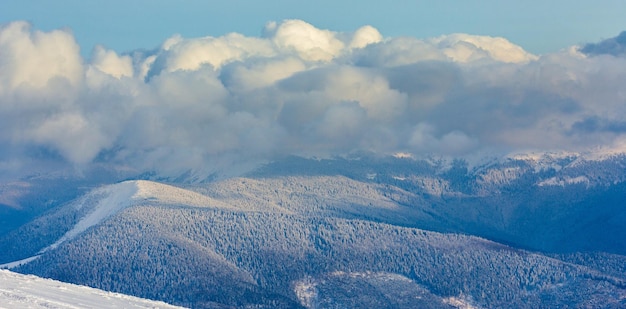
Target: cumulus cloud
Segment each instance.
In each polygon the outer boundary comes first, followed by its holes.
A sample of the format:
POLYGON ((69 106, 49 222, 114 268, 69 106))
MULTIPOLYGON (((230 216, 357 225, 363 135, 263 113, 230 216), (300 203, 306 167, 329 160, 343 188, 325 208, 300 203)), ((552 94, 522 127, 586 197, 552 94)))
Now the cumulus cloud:
POLYGON ((81 59, 77 57, 79 49, 71 33, 65 31, 57 30, 47 33, 32 30, 30 25, 25 22, 14 22, 2 27, 0 31, 0 69, 2 73, 0 77, 0 94, 8 94, 20 87, 38 90, 47 86, 56 79, 58 83, 65 82, 76 87, 80 83, 83 68, 81 59))
POLYGON ((597 43, 589 43, 584 45, 580 50, 584 53, 588 55, 599 55, 606 54, 616 56, 622 56, 626 55, 626 31, 622 31, 617 37, 607 39, 597 43))
POLYGON ((583 134, 599 132, 602 133, 607 132, 611 132, 617 134, 621 134, 626 133, 626 121, 620 120, 605 119, 597 116, 593 116, 583 119, 574 123, 571 127, 574 134, 583 134))
POLYGON ((60 30, 42 32, 21 21, 0 27, 0 166, 19 166, 19 158, 42 156, 80 166, 96 163, 118 164, 173 177, 192 170, 199 175, 292 154, 321 156, 340 155, 355 151, 400 152, 462 156, 484 151, 577 150, 609 145, 625 140, 626 98, 626 58, 613 56, 589 57, 594 53, 576 47, 538 57, 503 38, 458 34, 425 39, 384 37, 373 26, 364 26, 349 33, 320 29, 299 19, 266 24, 262 37, 248 37, 235 33, 217 37, 185 38, 174 35, 155 50, 120 54, 100 46, 93 49, 90 59, 83 59, 71 33, 60 30))
POLYGON ((216 38, 209 37, 194 39, 184 39, 176 36, 166 41, 161 52, 156 61, 162 66, 156 69, 171 72, 179 70, 184 70, 191 71, 199 69, 203 65, 211 65, 214 69, 219 70, 222 65, 231 62, 250 58, 259 57, 268 58, 277 54, 272 44, 266 40, 248 37, 236 33, 232 33, 221 37, 216 38))
POLYGON ((328 30, 323 30, 316 28, 310 24, 300 20, 286 20, 278 26, 275 22, 269 23, 266 27, 265 32, 278 47, 283 50, 292 50, 303 59, 309 61, 329 61, 338 56, 344 48, 345 44, 337 38, 336 33, 328 30))
POLYGON ((360 28, 356 30, 349 44, 349 48, 362 48, 368 45, 380 42, 384 39, 382 35, 376 28, 368 25, 360 28))
POLYGON ((123 77, 133 77, 134 71, 132 60, 129 55, 121 56, 117 55, 117 53, 111 50, 106 50, 103 46, 98 46, 94 49, 91 61, 91 66, 96 69, 104 73, 119 79, 123 77))
POLYGON ((491 37, 461 34, 451 34, 430 40, 443 50, 444 54, 457 62, 464 62, 475 61, 483 58, 487 58, 503 62, 515 63, 526 62, 537 59, 537 56, 530 54, 518 46, 501 37, 491 37))

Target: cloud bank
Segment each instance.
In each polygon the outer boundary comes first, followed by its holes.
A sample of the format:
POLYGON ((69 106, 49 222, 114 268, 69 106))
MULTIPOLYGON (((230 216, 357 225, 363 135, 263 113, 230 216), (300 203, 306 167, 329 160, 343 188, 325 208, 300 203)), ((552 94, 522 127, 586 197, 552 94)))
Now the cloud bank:
POLYGON ((531 150, 582 150, 622 142, 626 133, 626 60, 621 53, 607 52, 602 58, 593 56, 608 43, 569 48, 558 53, 536 56, 503 38, 457 34, 428 39, 383 37, 374 27, 365 26, 352 32, 337 32, 317 28, 299 19, 267 24, 261 37, 247 37, 234 32, 220 37, 184 38, 174 35, 154 51, 139 50, 123 55, 102 47, 95 48, 90 59, 82 59, 73 35, 66 31, 40 32, 24 22, 14 22, 0 27, 0 169, 18 169, 29 161, 44 158, 83 167, 102 162, 129 166, 138 170, 174 175, 189 171, 212 171, 231 164, 267 160, 286 155, 329 156, 365 150, 388 155, 397 152, 461 156, 481 151, 504 152, 531 150))
POLYGON ((584 45, 580 51, 588 55, 599 55, 606 54, 616 56, 622 56, 626 55, 626 31, 622 31, 617 37, 604 40, 598 43, 591 43, 584 45))

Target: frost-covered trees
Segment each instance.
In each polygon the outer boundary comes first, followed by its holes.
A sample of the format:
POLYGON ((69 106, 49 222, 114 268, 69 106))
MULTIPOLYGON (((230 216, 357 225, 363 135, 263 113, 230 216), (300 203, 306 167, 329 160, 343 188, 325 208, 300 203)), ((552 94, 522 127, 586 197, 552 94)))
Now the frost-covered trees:
POLYGON ((307 277, 320 278, 334 272, 360 273, 366 272, 400 274, 443 298, 469 294, 477 304, 492 307, 512 305, 527 307, 559 303, 558 294, 578 291, 568 300, 574 304, 585 304, 588 300, 603 297, 610 301, 625 289, 615 282, 592 275, 588 269, 537 254, 521 251, 479 238, 455 234, 443 234, 363 220, 306 216, 288 213, 239 211, 208 208, 143 205, 130 208, 54 251, 25 266, 21 270, 114 291, 185 305, 217 303, 235 305, 281 304, 287 306, 299 304, 293 284, 307 277), (607 283, 601 289, 596 286, 597 279, 607 283))

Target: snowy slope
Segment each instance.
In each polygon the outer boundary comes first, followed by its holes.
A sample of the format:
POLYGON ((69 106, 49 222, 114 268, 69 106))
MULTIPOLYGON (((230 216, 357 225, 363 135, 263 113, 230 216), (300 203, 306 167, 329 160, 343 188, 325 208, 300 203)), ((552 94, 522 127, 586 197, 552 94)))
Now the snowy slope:
POLYGON ((344 307, 357 303, 365 307, 413 308, 418 307, 599 307, 626 307, 625 239, 626 155, 595 161, 579 155, 565 153, 518 156, 473 165, 463 161, 426 161, 410 158, 375 158, 316 160, 297 158, 271 164, 250 175, 204 183, 178 183, 173 186, 145 180, 129 181, 100 187, 30 223, 0 241, 0 262, 17 271, 185 306, 282 307, 344 307), (505 247, 484 238, 508 243, 505 247))
POLYGON ((161 302, 143 299, 122 294, 108 292, 96 289, 28 275, 24 275, 4 270, 0 270, 0 308, 56 308, 60 309, 81 308, 181 308, 161 302))
MULTIPOLYGON (((232 208, 226 204, 203 195, 190 191, 172 186, 144 180, 138 180, 134 181, 127 181, 98 189, 90 193, 89 198, 95 195, 103 195, 97 202, 89 214, 81 219, 77 224, 60 239, 49 248, 54 249, 60 244, 74 238, 79 234, 125 208, 143 201, 148 201, 152 203, 185 205, 198 207, 207 206, 216 206, 220 208, 232 208)), ((86 203, 82 202, 77 205, 80 209, 86 203)))
POLYGON ((233 209, 233 207, 225 203, 195 192, 164 184, 142 180, 127 181, 95 189, 79 199, 71 205, 77 212, 82 214, 78 222, 73 225, 66 233, 52 244, 39 251, 37 255, 9 263, 1 264, 0 268, 6 268, 11 269, 30 262, 38 258, 42 254, 57 247, 63 243, 75 238, 80 234, 126 208, 135 205, 147 203, 165 205, 181 205, 197 207, 213 207, 223 209, 233 209))
POLYGON ((72 239, 89 228, 99 223, 122 210, 132 205, 147 201, 151 203, 183 205, 201 207, 206 207, 211 206, 230 209, 231 207, 224 203, 194 192, 168 185, 144 180, 127 181, 97 189, 92 192, 84 199, 76 205, 79 208, 85 207, 86 202, 95 196, 99 198, 88 215, 84 217, 69 231, 60 239, 48 248, 44 249, 43 251, 56 248, 59 244, 72 239))

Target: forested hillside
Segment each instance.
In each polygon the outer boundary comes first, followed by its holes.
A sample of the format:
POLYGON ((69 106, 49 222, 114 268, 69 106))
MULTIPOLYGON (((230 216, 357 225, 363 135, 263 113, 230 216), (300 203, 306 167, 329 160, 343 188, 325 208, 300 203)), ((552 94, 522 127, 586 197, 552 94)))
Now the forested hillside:
POLYGON ((244 307, 261 308, 321 308, 346 306, 415 308, 494 307, 600 307, 617 308, 626 306, 625 234, 620 228, 624 222, 622 174, 615 172, 624 162, 624 157, 613 157, 599 161, 545 156, 539 159, 517 158, 471 165, 467 161, 423 160, 388 158, 313 160, 294 158, 271 164, 246 176, 206 182, 171 183, 137 180, 99 187, 63 206, 55 208, 0 239, 0 246, 10 249, 0 252, 0 263, 21 262, 8 264, 14 270, 185 306, 200 308, 244 307), (292 159, 304 170, 299 176, 290 166, 292 159))

